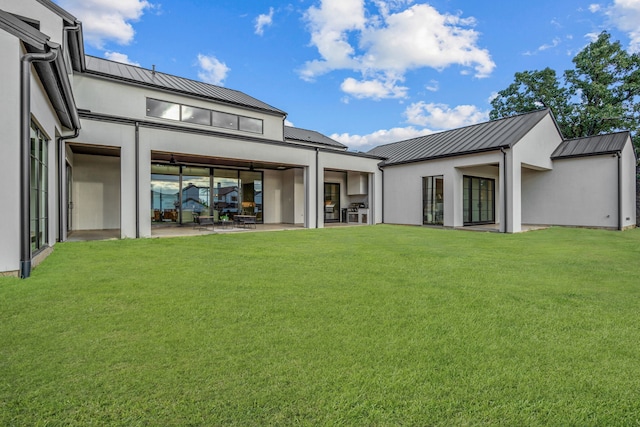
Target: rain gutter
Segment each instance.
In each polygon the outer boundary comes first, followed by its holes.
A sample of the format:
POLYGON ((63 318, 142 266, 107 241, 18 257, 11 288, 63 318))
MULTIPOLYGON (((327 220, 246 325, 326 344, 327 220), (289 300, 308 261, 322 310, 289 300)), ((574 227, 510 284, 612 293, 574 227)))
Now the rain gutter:
POLYGON ((20 205, 20 263, 19 278, 27 278, 31 275, 31 267, 32 258, 30 232, 30 184, 31 166, 30 162, 31 100, 31 64, 38 62, 52 62, 58 57, 58 48, 47 45, 45 53, 27 53, 22 56, 20 66, 21 77, 20 84, 20 205))

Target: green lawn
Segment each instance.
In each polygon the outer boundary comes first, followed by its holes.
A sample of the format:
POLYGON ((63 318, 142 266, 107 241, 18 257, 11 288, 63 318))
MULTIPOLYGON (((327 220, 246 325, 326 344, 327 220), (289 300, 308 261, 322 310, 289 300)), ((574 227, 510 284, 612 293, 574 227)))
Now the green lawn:
POLYGON ((199 237, 57 244, 54 253, 25 280, 0 277, 0 425, 35 426, 334 425, 600 425, 605 426, 640 425, 640 230, 621 232, 558 228, 513 235, 385 226, 212 235, 199 237))

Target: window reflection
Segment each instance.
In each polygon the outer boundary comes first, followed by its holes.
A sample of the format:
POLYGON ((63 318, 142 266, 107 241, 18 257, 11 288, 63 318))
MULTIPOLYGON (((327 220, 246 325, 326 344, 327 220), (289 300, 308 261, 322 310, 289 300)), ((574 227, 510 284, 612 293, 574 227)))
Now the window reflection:
POLYGON ((423 178, 423 224, 443 225, 444 215, 444 197, 443 176, 431 176, 423 178))
POLYGON ((180 177, 180 167, 167 165, 152 165, 151 186, 152 221, 157 223, 164 222, 179 222, 179 217, 178 213, 179 205, 180 177))
POLYGON ((210 110, 182 105, 182 121, 199 124, 206 125, 211 125, 211 114, 210 110))
POLYGON ((263 124, 262 120, 255 119, 246 117, 240 117, 239 120, 240 130, 255 133, 263 133, 263 124))
POLYGON ((230 114, 212 111, 212 126, 225 128, 230 129, 238 129, 238 116, 230 114))
POLYGON ((231 220, 238 214, 255 215, 257 222, 262 223, 263 201, 263 173, 258 171, 250 171, 231 169, 222 169, 206 167, 180 166, 161 164, 153 164, 151 168, 151 218, 153 223, 180 223, 185 224, 194 222, 196 217, 202 215, 213 216, 215 221, 219 221, 223 216, 231 220))
POLYGON ((182 223, 189 223, 194 222, 194 218, 201 215, 211 216, 210 205, 210 168, 188 167, 183 167, 182 185, 181 196, 181 213, 182 223))
POLYGON ((238 115, 227 113, 170 102, 147 98, 146 102, 147 116, 180 121, 222 128, 262 134, 263 132, 263 120, 254 118, 238 116, 238 115))
POLYGON ((147 115, 149 116, 167 119, 180 120, 180 105, 178 104, 166 102, 147 98, 147 115))

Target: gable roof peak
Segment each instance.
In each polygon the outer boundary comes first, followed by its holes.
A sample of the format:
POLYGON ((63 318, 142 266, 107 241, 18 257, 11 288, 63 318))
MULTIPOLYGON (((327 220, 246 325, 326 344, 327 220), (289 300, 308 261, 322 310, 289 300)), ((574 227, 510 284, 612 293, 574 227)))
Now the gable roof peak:
POLYGON ((546 108, 525 113, 426 135, 377 147, 367 153, 388 158, 385 164, 389 165, 394 164, 414 162, 432 159, 496 150, 502 148, 511 148, 515 144, 547 115, 552 116, 550 109, 546 108))

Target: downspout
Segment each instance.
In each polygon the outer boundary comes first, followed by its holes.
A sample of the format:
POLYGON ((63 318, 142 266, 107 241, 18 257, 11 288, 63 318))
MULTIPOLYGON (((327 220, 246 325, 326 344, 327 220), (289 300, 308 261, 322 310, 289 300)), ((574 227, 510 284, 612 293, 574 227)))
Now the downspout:
POLYGON ((503 202, 503 218, 502 220, 504 224, 504 233, 507 233, 507 224, 508 226, 507 217, 508 212, 507 197, 507 175, 506 164, 507 154, 504 148, 503 147, 499 148, 503 155, 503 195, 504 193, 503 202))
POLYGON ((315 167, 316 169, 316 228, 319 228, 320 214, 320 206, 318 206, 318 201, 320 194, 319 168, 319 149, 317 148, 315 149, 316 153, 315 167))
POLYGON ((66 209, 65 208, 68 204, 69 196, 67 193, 65 198, 65 186, 67 178, 66 173, 66 152, 65 141, 69 139, 73 139, 79 136, 80 129, 76 129, 74 133, 70 135, 62 136, 58 138, 58 240, 62 242, 66 241, 66 232, 63 221, 66 209))
MULTIPOLYGON (((80 129, 76 128, 73 134, 59 137, 58 140, 58 219, 58 241, 62 242, 66 241, 66 231, 64 225, 63 219, 66 213, 69 197, 68 193, 64 198, 66 179, 66 153, 64 141, 77 138, 79 135, 80 129), (67 203, 64 203, 66 199, 67 203)), ((68 46, 68 33, 72 31, 77 32, 81 29, 81 25, 79 23, 73 26, 66 26, 63 28, 64 36, 64 46, 68 46)))
POLYGON ((136 234, 136 238, 140 238, 140 220, 139 215, 140 209, 140 195, 139 174, 139 170, 140 166, 139 163, 139 135, 140 123, 135 121, 135 199, 136 197, 135 206, 135 216, 136 234))
POLYGON ((617 158, 618 176, 618 187, 617 191, 618 203, 618 230, 621 231, 623 227, 622 226, 622 217, 623 213, 622 208, 622 160, 621 151, 616 153, 617 158))
POLYGON ((31 257, 32 259, 30 236, 30 177, 31 173, 30 156, 30 138, 31 116, 30 94, 31 64, 35 62, 49 62, 54 61, 57 57, 58 51, 55 47, 44 53, 28 53, 22 56, 20 67, 21 74, 20 87, 20 185, 20 265, 19 274, 20 278, 29 278, 31 271, 31 257))
MULTIPOLYGON (((384 223, 384 171, 382 167, 381 166, 382 162, 377 165, 381 173, 381 223, 385 224, 384 223)), ((374 223, 375 225, 375 221, 374 219, 374 223)))

